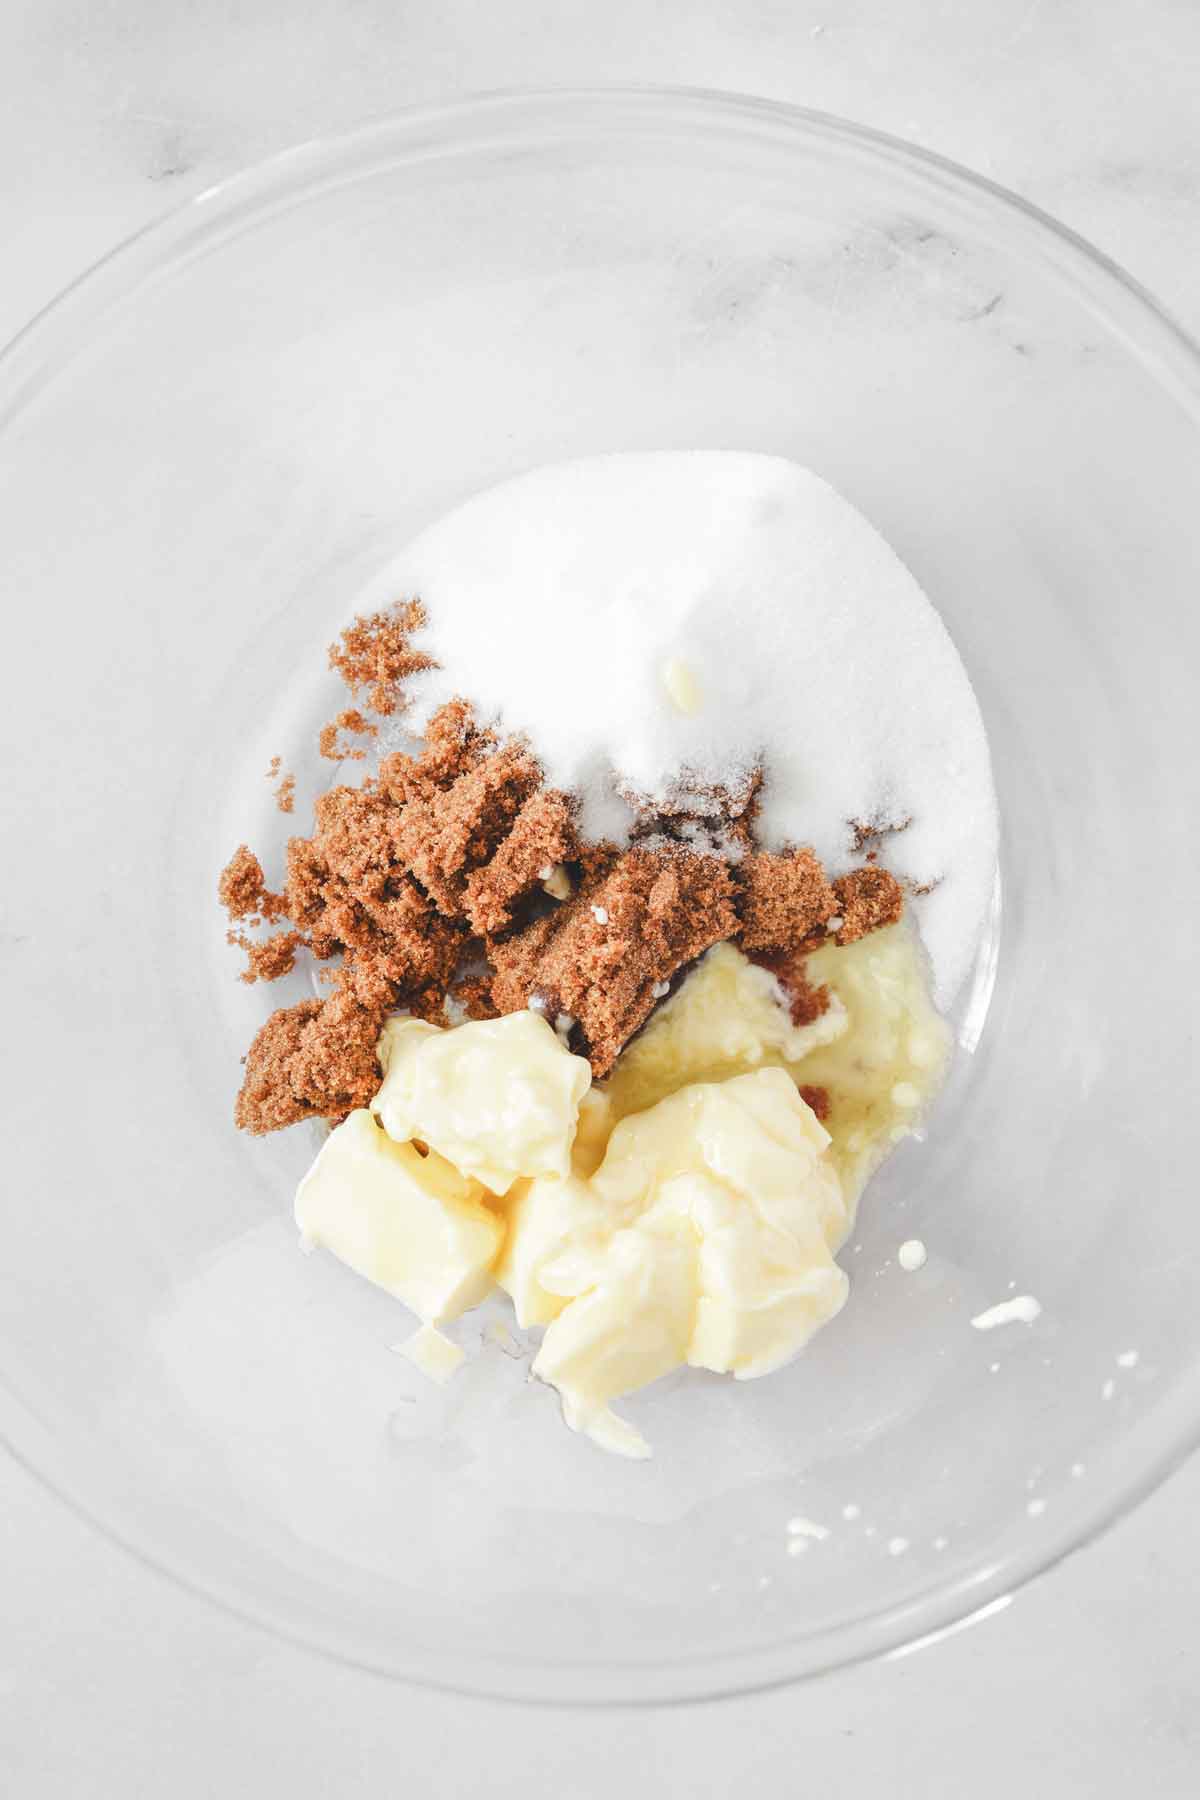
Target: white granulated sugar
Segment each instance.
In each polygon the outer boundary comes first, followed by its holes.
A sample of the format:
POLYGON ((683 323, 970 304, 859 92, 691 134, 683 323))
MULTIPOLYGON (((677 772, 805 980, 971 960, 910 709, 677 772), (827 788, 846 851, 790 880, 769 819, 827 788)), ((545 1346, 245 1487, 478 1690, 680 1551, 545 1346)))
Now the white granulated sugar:
POLYGON ((418 594, 430 621, 420 641, 440 666, 413 681, 405 723, 420 729, 442 701, 464 694, 486 722, 527 737, 551 784, 580 793, 586 834, 626 840, 633 817, 626 795, 704 813, 714 784, 734 789, 760 765, 766 774, 759 828, 769 848, 810 844, 835 875, 857 862, 851 821, 907 827, 882 839, 880 861, 914 886, 935 885, 914 904, 941 1004, 949 1001, 971 964, 990 898, 996 851, 996 815, 985 734, 970 682, 941 620, 903 564, 862 516, 819 477, 784 459, 752 454, 700 451, 603 456, 541 468, 481 493, 427 529, 371 588, 370 604, 418 594))

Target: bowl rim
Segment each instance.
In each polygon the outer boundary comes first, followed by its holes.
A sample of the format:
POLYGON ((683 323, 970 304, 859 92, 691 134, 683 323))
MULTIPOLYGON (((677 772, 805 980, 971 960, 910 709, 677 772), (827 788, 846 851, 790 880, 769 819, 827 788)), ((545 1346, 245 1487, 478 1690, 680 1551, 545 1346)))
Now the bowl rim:
MULTIPOLYGON (((278 207, 368 172, 373 162, 410 163, 496 147, 589 135, 600 118, 610 133, 623 122, 648 139, 654 132, 747 134, 761 141, 835 147, 919 178, 930 191, 970 204, 1019 232, 1020 253, 1064 281, 1200 426, 1200 346, 1152 295, 1103 252, 1020 196, 934 152, 837 116, 751 95, 695 87, 643 84, 540 89, 507 88, 406 110, 349 132, 307 140, 203 189, 126 238, 41 309, 0 352, 0 430, 6 429, 83 347, 90 326, 154 280, 213 247, 230 227, 260 220, 278 207)), ((337 1632, 299 1625, 272 1605, 246 1601, 236 1585, 139 1533, 87 1472, 87 1458, 74 1458, 0 1379, 0 1438, 18 1462, 76 1513, 143 1564, 250 1624, 364 1670, 450 1691, 547 1704, 648 1705, 718 1698, 762 1690, 878 1657, 903 1655, 1007 1606, 1018 1590, 1096 1538, 1163 1482, 1200 1445, 1200 1368, 1178 1379, 1132 1434, 1145 1441, 1095 1498, 1083 1493, 1062 1524, 1051 1522, 1033 1544, 967 1568, 946 1584, 929 1583, 907 1600, 812 1636, 783 1633, 770 1644, 730 1654, 677 1657, 666 1669, 635 1660, 538 1659, 474 1657, 419 1651, 373 1656, 337 1632)))

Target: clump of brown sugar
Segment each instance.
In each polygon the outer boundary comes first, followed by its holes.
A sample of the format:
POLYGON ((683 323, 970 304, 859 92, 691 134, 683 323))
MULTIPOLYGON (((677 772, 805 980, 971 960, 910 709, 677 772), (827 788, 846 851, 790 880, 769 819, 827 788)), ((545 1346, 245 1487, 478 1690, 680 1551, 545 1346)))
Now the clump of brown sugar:
POLYGON ((784 854, 754 853, 744 858, 738 870, 742 885, 741 918, 741 943, 748 952, 793 946, 824 935, 826 923, 839 912, 836 894, 821 863, 810 848, 784 854))
MULTIPOLYGON (((481 960, 482 932, 500 930, 540 886, 541 869, 578 851, 572 802, 541 785, 541 768, 520 743, 501 743, 477 727, 466 704, 453 701, 434 716, 419 756, 394 753, 384 758, 377 778, 331 789, 316 799, 312 834, 288 842, 283 893, 271 893, 259 860, 242 845, 220 878, 219 895, 233 923, 290 921, 292 929, 256 944, 245 932, 231 934, 247 953, 246 980, 274 979, 291 971, 301 949, 323 963, 339 960, 329 997, 255 1043, 238 1107, 239 1124, 261 1132, 316 1112, 333 1117, 346 1109, 346 1096, 375 1090, 381 1078, 374 1051, 383 1018, 398 1008, 440 1020, 460 963, 481 960), (303 1057, 299 1063, 299 1025, 303 1025, 303 1057)), ((393 682, 406 669, 395 634, 371 621, 359 621, 343 639, 348 673, 357 681, 393 682)), ((494 1012, 490 973, 459 984, 460 1001, 473 1017, 494 1012)), ((356 713, 334 722, 338 728, 375 729, 356 713)))
POLYGON ((230 931, 227 935, 229 942, 243 949, 247 956, 247 966, 241 977, 242 981, 251 984, 259 980, 276 980, 291 972, 295 965, 296 953, 304 941, 301 933, 292 931, 276 934, 264 940, 255 941, 245 933, 230 931))
MULTIPOLYGON (((783 982, 795 1024, 809 1023, 829 1006, 828 991, 807 981, 806 953, 831 935, 844 944, 900 916, 903 895, 890 875, 869 866, 831 883, 813 851, 762 852, 754 837, 760 775, 729 795, 713 789, 697 816, 646 814, 627 849, 581 839, 575 798, 547 786, 531 746, 480 727, 467 700, 456 698, 433 714, 418 755, 395 751, 380 760, 377 775, 318 796, 311 835, 289 839, 283 892, 271 891, 258 858, 243 844, 220 877, 219 895, 234 927, 289 926, 257 942, 243 928, 229 934, 247 953, 246 981, 273 980, 291 972, 302 953, 321 963, 327 994, 275 1012, 252 1043, 235 1112, 239 1126, 260 1133, 316 1116, 336 1119, 373 1098, 381 1079, 375 1048, 383 1021, 398 1009, 441 1023, 534 1007, 560 1028, 602 1076, 678 975, 715 942, 733 938, 783 982)), ((404 705, 403 682, 433 664, 409 642, 426 617, 416 601, 354 622, 329 657, 366 710, 385 717, 404 705)), ((322 752, 360 761, 362 750, 342 747, 342 732, 369 739, 379 728, 357 705, 338 714, 322 734, 322 752)))
POLYGON ((261 863, 245 844, 236 851, 220 877, 218 888, 218 899, 234 922, 259 919, 272 921, 284 915, 285 899, 268 889, 261 863))
POLYGON ((502 1013, 533 1005, 552 1021, 570 1020, 597 1077, 607 1073, 623 1045, 642 1024, 676 971, 736 931, 735 888, 729 865, 720 858, 677 849, 657 851, 634 847, 617 857, 610 869, 547 917, 490 946, 494 1001, 502 1013))
POLYGON ((235 1107, 235 1123, 253 1133, 264 1133, 315 1117, 339 1118, 357 1107, 368 1105, 382 1078, 374 1051, 383 1016, 370 1014, 344 993, 323 1000, 306 1000, 273 1013, 255 1037, 247 1054, 245 1077, 235 1107))
POLYGON ((465 907, 474 931, 493 936, 512 923, 514 907, 543 880, 543 870, 574 860, 579 850, 573 803, 561 792, 545 789, 530 794, 513 817, 508 834, 487 864, 468 875, 464 891, 465 907))
POLYGON ((903 892, 898 882, 887 870, 873 866, 855 870, 835 881, 833 887, 842 924, 836 929, 836 940, 839 945, 847 945, 874 931, 898 922, 903 912, 903 892))
POLYGON ((413 599, 369 616, 359 616, 329 650, 329 665, 341 675, 353 695, 364 694, 368 709, 384 717, 393 714, 401 702, 401 685, 413 675, 436 666, 430 655, 412 648, 409 639, 427 624, 425 609, 419 600, 413 599))
POLYGON ((341 736, 343 732, 372 736, 377 735, 378 727, 366 719, 360 710, 353 708, 344 710, 321 728, 318 737, 318 748, 321 756, 332 761, 365 760, 366 752, 362 747, 343 744, 341 736))

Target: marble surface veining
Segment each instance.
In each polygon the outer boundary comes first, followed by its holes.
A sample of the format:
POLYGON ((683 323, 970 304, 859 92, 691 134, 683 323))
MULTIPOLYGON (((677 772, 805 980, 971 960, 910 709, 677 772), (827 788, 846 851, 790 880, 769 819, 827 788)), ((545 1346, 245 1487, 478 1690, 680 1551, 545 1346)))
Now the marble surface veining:
MULTIPOLYGON (((579 1800, 625 1792, 867 1795, 1106 1800, 1136 1782, 1162 1800, 1200 1792, 1200 1465, 1193 1463, 1101 1543, 1071 1559, 987 1623, 909 1656, 797 1689, 707 1707, 608 1715, 534 1711, 404 1691, 300 1653, 207 1608, 112 1548, 9 1459, 0 1455, 0 1790, 23 1800, 262 1793, 345 1799, 412 1789, 426 1795, 566 1793, 579 1800)), ((1053 212, 1125 265, 1193 330, 1200 330, 1200 5, 1182 0, 708 0, 453 0, 424 8, 396 0, 50 0, 0 0, 0 339, 7 338, 94 258, 182 198, 290 142, 344 130, 407 105, 497 86, 663 81, 746 90, 855 117, 959 159, 1053 212)))

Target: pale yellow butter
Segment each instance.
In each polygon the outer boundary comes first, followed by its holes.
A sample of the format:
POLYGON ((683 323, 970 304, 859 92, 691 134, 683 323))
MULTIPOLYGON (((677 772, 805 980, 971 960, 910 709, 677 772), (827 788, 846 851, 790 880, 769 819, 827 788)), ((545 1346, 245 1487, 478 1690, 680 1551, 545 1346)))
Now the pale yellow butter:
POLYGON ((592 1083, 588 1061, 567 1053, 549 1024, 535 1012, 522 1011, 494 1020, 470 1022, 445 1030, 408 1018, 389 1021, 382 1034, 378 1053, 386 1077, 371 1107, 390 1137, 398 1142, 420 1140, 496 1195, 504 1195, 518 1178, 568 1173, 580 1102, 592 1083))
POLYGON ((688 1082, 717 1081, 766 1066, 783 1067, 797 1084, 824 1087, 830 1100, 830 1160, 839 1176, 850 1217, 869 1176, 901 1137, 909 1134, 943 1078, 952 1043, 949 1028, 931 1004, 919 940, 904 922, 845 946, 827 945, 807 958, 808 980, 829 989, 829 1009, 809 1025, 793 1027, 774 978, 729 943, 708 951, 680 988, 624 1050, 603 1089, 616 1118, 645 1109, 688 1082))
MULTIPOLYGON (((829 984, 830 1006, 810 1025, 794 1027, 776 980, 728 943, 713 948, 622 1054, 608 1082, 592 1087, 587 1062, 570 1054, 546 1020, 531 1012, 441 1029, 409 1018, 389 1022, 379 1045, 385 1079, 371 1111, 357 1112, 332 1134, 296 1196, 301 1231, 409 1305, 426 1323, 452 1317, 481 1300, 496 1280, 511 1296, 520 1325, 547 1327, 533 1371, 559 1389, 567 1422, 609 1449, 632 1457, 650 1454, 640 1434, 612 1410, 612 1402, 686 1363, 749 1380, 788 1362, 845 1301, 848 1280, 834 1261, 865 1179, 897 1140, 910 1132, 945 1069, 950 1033, 929 1002, 918 941, 903 925, 809 958, 809 978, 829 984), (831 1105, 827 1130, 799 1095, 799 1084, 826 1088, 831 1105)), ((403 1348, 434 1379, 447 1379, 462 1353, 439 1334, 420 1332, 403 1348)))
POLYGON ((665 664, 662 671, 662 683, 669 701, 678 712, 686 716, 693 716, 701 711, 704 699, 702 687, 692 666, 678 658, 671 658, 665 664))
POLYGON ((424 1156, 411 1144, 397 1144, 378 1126, 369 1110, 357 1110, 332 1132, 296 1193, 295 1217, 304 1239, 326 1248, 358 1273, 404 1302, 427 1324, 450 1319, 479 1303, 492 1288, 492 1268, 503 1237, 503 1223, 484 1203, 484 1190, 432 1151, 424 1156))
POLYGON ((589 1272, 587 1288, 549 1325, 532 1372, 560 1390, 566 1424, 595 1438, 604 1447, 634 1458, 651 1454, 640 1432, 611 1412, 610 1400, 648 1384, 686 1362, 696 1310, 696 1243, 685 1216, 674 1214, 617 1232, 598 1252, 589 1272))
POLYGON ((621 1054, 604 1090, 617 1118, 645 1108, 691 1082, 716 1081, 769 1064, 797 1062, 813 1050, 838 1040, 847 1030, 847 1011, 834 993, 827 1011, 807 1026, 793 1026, 777 979, 729 943, 720 943, 703 956, 674 996, 664 1002, 621 1054))
POLYGON ((504 1201, 508 1232, 495 1271, 496 1281, 512 1298, 517 1320, 522 1327, 546 1324, 563 1310, 567 1298, 542 1286, 541 1271, 570 1251, 594 1250, 613 1232, 616 1221, 612 1212, 589 1183, 604 1156, 612 1126, 612 1106, 604 1092, 593 1086, 582 1098, 571 1156, 571 1173, 565 1177, 551 1176, 516 1182, 504 1201))
POLYGON ((424 1374, 439 1385, 446 1385, 465 1360, 465 1351, 431 1324, 424 1324, 413 1336, 393 1347, 424 1374))
MULTIPOLYGON (((628 1454, 645 1454, 609 1403, 685 1362, 750 1379, 786 1363, 844 1302, 848 1282, 831 1254, 845 1229, 839 1181, 827 1162, 828 1136, 783 1069, 768 1068, 718 1083, 691 1085, 616 1125, 601 1165, 589 1183, 536 1183, 529 1223, 539 1227, 556 1203, 557 1254, 544 1228, 535 1248, 537 1292, 574 1296, 549 1325, 533 1371, 560 1389, 567 1423, 628 1454), (603 1238, 605 1215, 612 1235, 603 1238)), ((505 1255, 520 1263, 524 1214, 512 1217, 505 1255)))
POLYGON ((932 1006, 920 942, 905 922, 866 936, 848 947, 825 946, 808 957, 807 973, 813 984, 827 984, 845 1010, 846 1028, 835 1040, 810 1046, 800 1058, 788 1057, 786 1066, 798 1083, 825 1087, 830 1099, 831 1161, 837 1170, 851 1215, 868 1179, 899 1140, 911 1134, 944 1078, 952 1046, 951 1028, 932 1006))

